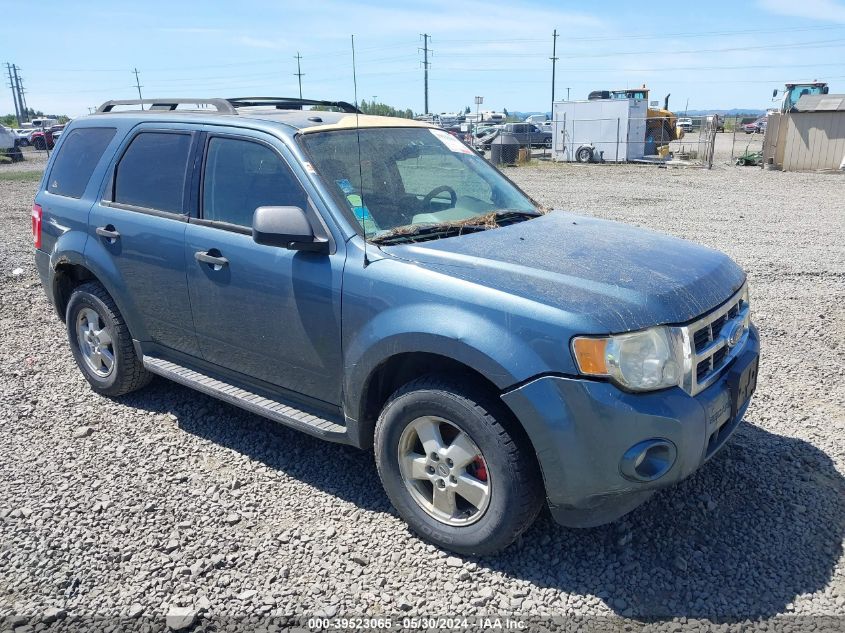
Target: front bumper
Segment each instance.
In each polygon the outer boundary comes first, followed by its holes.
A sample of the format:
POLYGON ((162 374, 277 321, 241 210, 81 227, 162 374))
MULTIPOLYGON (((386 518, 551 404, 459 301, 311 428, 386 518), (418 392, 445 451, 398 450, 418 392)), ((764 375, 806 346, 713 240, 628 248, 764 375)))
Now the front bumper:
POLYGON ((756 368, 759 356, 759 337, 756 329, 752 324, 743 349, 715 382, 694 397, 678 387, 650 393, 627 393, 607 382, 550 376, 538 378, 501 396, 523 425, 535 447, 543 474, 550 508, 558 523, 573 527, 588 527, 612 521, 637 507, 658 489, 674 484, 691 474, 720 449, 741 421, 750 400, 737 386, 738 377, 752 374, 756 384, 756 368), (623 456, 634 446, 647 440, 659 440, 674 448, 673 462, 666 472, 651 481, 636 481, 623 474, 623 456))

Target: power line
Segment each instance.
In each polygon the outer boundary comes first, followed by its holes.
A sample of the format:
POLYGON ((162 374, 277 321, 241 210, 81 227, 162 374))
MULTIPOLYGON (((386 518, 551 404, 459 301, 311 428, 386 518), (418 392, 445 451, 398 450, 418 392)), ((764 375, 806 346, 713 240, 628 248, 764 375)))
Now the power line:
MULTIPOLYGON (((762 29, 753 29, 665 33, 632 33, 603 36, 575 37, 567 37, 567 41, 582 41, 586 42, 601 41, 612 41, 636 39, 656 39, 663 40, 674 37, 703 37, 760 34, 821 31, 845 29, 845 25, 831 25, 829 26, 793 27, 762 29)), ((491 39, 487 38, 475 39, 468 38, 448 39, 439 38, 440 43, 505 43, 546 42, 544 38, 499 38, 491 39)))

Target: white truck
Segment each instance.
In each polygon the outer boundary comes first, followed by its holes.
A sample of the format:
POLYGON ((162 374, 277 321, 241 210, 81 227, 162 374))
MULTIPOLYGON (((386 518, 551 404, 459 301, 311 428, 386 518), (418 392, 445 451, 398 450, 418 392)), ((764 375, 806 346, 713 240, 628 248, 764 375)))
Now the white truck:
POLYGON ((23 160, 23 155, 19 146, 17 135, 10 129, 0 124, 0 155, 9 157, 13 162, 17 162, 23 160))

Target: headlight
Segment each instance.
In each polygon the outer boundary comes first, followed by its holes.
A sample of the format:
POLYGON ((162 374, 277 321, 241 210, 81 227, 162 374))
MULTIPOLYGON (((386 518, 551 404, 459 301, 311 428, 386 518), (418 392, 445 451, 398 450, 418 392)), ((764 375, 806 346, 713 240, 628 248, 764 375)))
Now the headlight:
POLYGON ((624 388, 635 391, 649 391, 680 385, 682 376, 680 351, 676 347, 668 328, 661 326, 637 332, 601 337, 575 337, 572 342, 572 350, 580 372, 585 375, 608 377, 624 388))

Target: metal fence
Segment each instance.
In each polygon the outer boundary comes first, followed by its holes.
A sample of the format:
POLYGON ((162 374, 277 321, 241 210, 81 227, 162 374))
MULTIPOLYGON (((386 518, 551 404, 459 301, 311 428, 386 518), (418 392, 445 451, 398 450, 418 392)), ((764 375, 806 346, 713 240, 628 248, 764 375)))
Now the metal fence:
MULTIPOLYGON (((756 155, 762 148, 766 125, 761 126, 758 116, 688 116, 678 115, 674 129, 667 120, 643 116, 633 117, 611 116, 588 118, 571 118, 563 116, 536 127, 519 141, 522 147, 532 146, 534 157, 564 162, 587 162, 611 164, 636 163, 664 164, 711 168, 715 164, 735 164, 739 158, 756 155), (672 132, 680 128, 684 134, 672 132)), ((466 142, 483 151, 490 149, 490 130, 504 127, 483 123, 473 124, 459 134, 466 142), (482 141, 484 130, 488 132, 485 145, 482 141)))
POLYGON ((662 118, 621 116, 613 117, 575 118, 564 116, 552 122, 554 137, 551 156, 553 160, 566 162, 633 163, 684 163, 696 166, 712 167, 714 159, 714 149, 717 132, 724 130, 722 120, 711 117, 679 117, 673 127, 671 120, 662 118))

